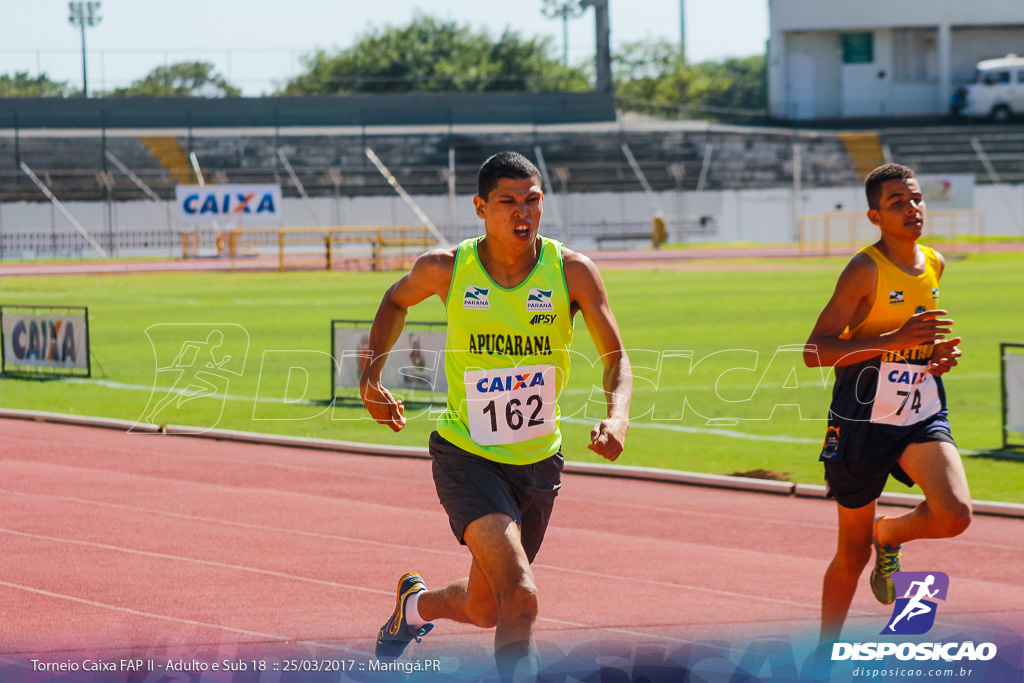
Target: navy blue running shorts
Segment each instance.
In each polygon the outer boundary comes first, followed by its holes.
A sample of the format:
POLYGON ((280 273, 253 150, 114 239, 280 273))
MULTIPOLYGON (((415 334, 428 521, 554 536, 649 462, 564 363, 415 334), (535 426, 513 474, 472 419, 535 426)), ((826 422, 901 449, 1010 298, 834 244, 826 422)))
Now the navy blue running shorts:
POLYGON ((564 463, 561 452, 531 465, 509 465, 488 460, 459 448, 442 437, 435 431, 430 435, 429 452, 433 460, 433 476, 439 500, 448 515, 451 529, 461 544, 465 545, 464 534, 466 527, 475 520, 493 513, 504 513, 520 526, 523 546, 529 561, 533 562, 541 546, 560 485, 560 478, 564 463))
POLYGON ((915 443, 944 442, 956 445, 951 433, 946 411, 942 411, 930 419, 917 425, 913 429, 899 428, 862 422, 840 421, 837 425, 831 420, 822 457, 827 487, 827 497, 834 498, 841 507, 856 509, 869 504, 880 496, 890 474, 897 480, 909 487, 915 483, 899 464, 899 460, 908 446, 915 443), (838 427, 838 438, 834 435, 838 427))

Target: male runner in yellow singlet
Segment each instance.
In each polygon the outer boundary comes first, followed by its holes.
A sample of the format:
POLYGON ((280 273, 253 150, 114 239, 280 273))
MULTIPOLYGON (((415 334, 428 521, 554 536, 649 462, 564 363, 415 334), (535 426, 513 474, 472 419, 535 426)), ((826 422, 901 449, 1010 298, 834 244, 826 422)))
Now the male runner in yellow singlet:
POLYGON ((453 248, 428 251, 385 295, 372 325, 369 344, 373 358, 360 380, 361 397, 372 418, 396 431, 404 427, 403 407, 380 382, 385 356, 400 336, 409 308, 435 294, 446 304, 447 332, 445 367, 449 389, 447 407, 429 441, 436 490, 456 536, 473 553, 469 576, 438 590, 427 590, 423 579, 413 572, 400 578, 396 610, 378 634, 376 652, 379 657, 398 657, 412 639, 418 640, 432 628, 432 620, 447 619, 495 629, 495 651, 500 674, 507 678, 514 672, 529 675, 539 668, 534 632, 538 611, 538 593, 530 565, 539 550, 559 487, 562 462, 557 397, 568 378, 574 314, 581 313, 602 360, 608 416, 593 428, 589 448, 613 462, 623 451, 632 386, 629 362, 598 270, 590 259, 538 234, 543 204, 540 174, 533 164, 519 153, 503 152, 488 158, 479 171, 475 208, 486 232, 453 248))
POLYGON ((918 244, 926 216, 921 189, 910 168, 888 163, 874 170, 865 181, 869 220, 881 230, 880 240, 858 252, 841 273, 834 293, 818 319, 807 342, 804 359, 809 366, 835 366, 836 379, 822 454, 829 496, 838 502, 839 527, 837 551, 823 579, 821 641, 838 640, 861 573, 875 551, 875 564, 870 576, 871 591, 882 604, 891 604, 896 598, 891 574, 899 570, 901 544, 917 539, 953 537, 968 527, 972 513, 969 490, 961 459, 950 431, 941 376, 958 363, 960 337, 946 339, 953 323, 938 306, 940 279, 945 263, 941 254, 918 244), (926 500, 909 512, 896 516, 875 516, 875 504, 890 475, 909 486, 918 483, 926 500))

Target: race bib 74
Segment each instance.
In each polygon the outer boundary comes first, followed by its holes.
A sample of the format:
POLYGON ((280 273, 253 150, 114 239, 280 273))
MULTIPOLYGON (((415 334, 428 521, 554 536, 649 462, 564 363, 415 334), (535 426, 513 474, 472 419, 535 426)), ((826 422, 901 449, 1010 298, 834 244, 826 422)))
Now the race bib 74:
POLYGON ((935 377, 926 371, 926 366, 899 362, 880 362, 878 385, 872 408, 871 422, 899 426, 908 426, 919 422, 935 414, 942 409, 935 377))

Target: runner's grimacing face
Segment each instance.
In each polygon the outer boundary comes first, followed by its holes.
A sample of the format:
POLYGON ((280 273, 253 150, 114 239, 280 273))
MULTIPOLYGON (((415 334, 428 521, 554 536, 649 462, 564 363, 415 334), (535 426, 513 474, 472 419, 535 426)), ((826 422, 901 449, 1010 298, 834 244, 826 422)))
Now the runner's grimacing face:
POLYGON ((502 244, 514 248, 516 244, 523 245, 532 244, 538 233, 543 207, 543 193, 538 182, 530 178, 522 179, 500 178, 486 200, 476 197, 475 202, 478 216, 484 219, 486 236, 502 244))
POLYGON ((903 179, 889 180, 883 183, 878 210, 868 213, 876 216, 871 220, 881 228, 882 232, 896 238, 916 240, 922 235, 925 215, 925 204, 918 182, 915 178, 903 179))

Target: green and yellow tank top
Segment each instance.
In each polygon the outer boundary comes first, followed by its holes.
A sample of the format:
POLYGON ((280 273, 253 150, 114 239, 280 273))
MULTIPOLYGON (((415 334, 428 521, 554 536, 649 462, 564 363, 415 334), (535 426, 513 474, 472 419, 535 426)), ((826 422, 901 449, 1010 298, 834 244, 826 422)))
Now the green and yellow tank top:
POLYGON ((541 253, 535 268, 519 286, 508 289, 494 283, 480 261, 477 247, 481 237, 459 243, 447 304, 447 334, 444 363, 449 390, 446 409, 437 422, 437 432, 456 446, 492 461, 518 465, 532 464, 558 453, 561 445, 557 399, 568 379, 570 368, 569 350, 574 332, 562 259, 562 243, 541 236, 541 253))

